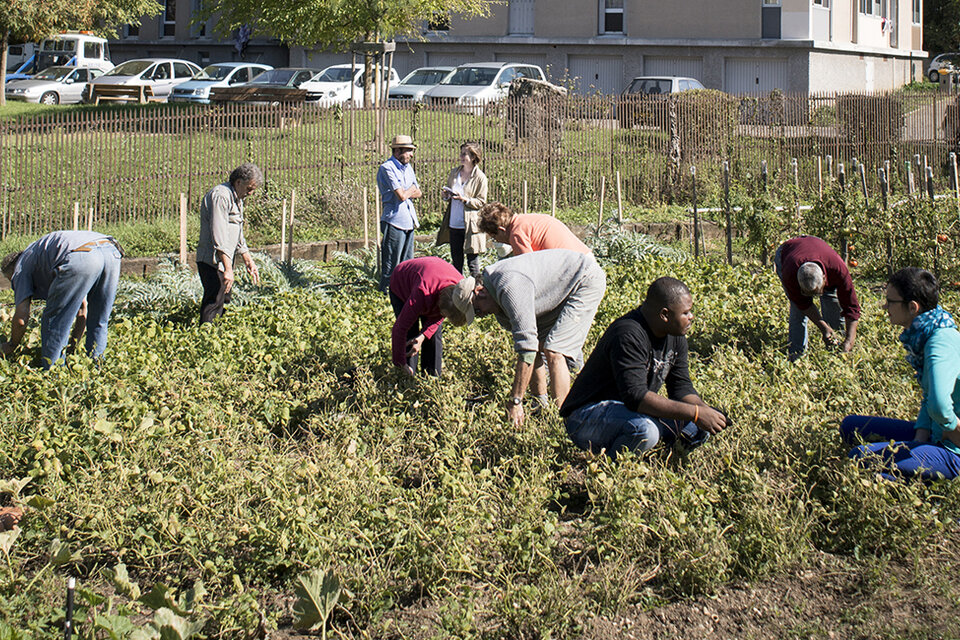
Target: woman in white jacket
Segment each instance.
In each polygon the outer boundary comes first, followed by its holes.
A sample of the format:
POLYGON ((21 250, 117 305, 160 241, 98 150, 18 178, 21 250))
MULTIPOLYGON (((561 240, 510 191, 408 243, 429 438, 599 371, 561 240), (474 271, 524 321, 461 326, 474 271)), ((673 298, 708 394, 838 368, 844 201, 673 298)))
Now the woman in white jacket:
POLYGON ((450 172, 446 185, 443 189, 443 198, 447 203, 446 210, 437 237, 436 244, 440 245, 449 242, 451 246, 451 261, 456 269, 462 273, 465 255, 470 274, 475 278, 480 276, 479 254, 486 250, 487 235, 479 228, 479 209, 486 204, 488 189, 487 178, 479 166, 482 160, 482 152, 478 144, 467 142, 460 147, 460 165, 450 172))

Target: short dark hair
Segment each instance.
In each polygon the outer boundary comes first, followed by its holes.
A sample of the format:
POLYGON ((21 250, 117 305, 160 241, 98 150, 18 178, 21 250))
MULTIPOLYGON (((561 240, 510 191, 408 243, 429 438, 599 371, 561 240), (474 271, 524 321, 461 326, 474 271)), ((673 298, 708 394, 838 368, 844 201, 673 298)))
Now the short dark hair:
POLYGON ((937 307, 939 303, 939 284, 935 276, 926 270, 915 267, 906 267, 893 274, 888 281, 902 296, 905 303, 916 301, 920 308, 921 312, 929 311, 937 307))
POLYGON ((479 211, 479 221, 478 226, 482 232, 486 233, 492 236, 496 236, 500 227, 507 228, 510 224, 514 216, 514 212, 507 206, 499 202, 492 202, 483 206, 479 211))
POLYGON ((23 252, 21 251, 16 251, 6 255, 0 263, 0 270, 7 279, 12 281, 12 277, 18 262, 23 252))
POLYGON ((677 304, 686 296, 691 296, 689 288, 680 280, 670 277, 661 277, 654 281, 648 288, 646 295, 646 302, 654 305, 659 309, 677 304))

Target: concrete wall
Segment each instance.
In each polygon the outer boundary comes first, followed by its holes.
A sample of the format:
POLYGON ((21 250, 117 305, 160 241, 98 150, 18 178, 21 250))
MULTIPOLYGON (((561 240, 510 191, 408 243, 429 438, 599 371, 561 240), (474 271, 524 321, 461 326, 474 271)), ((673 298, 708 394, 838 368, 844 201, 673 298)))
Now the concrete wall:
MULTIPOLYGON (((599 2, 586 0, 536 0, 535 7, 535 35, 541 37, 583 37, 587 38, 597 36, 599 32, 599 2)), ((629 0, 624 4, 630 4, 629 0)))
MULTIPOLYGON (((759 0, 716 0, 712 1, 694 0, 636 0, 632 2, 627 0, 625 9, 626 13, 627 35, 634 38, 658 38, 707 39, 720 38, 727 39, 758 38, 760 34, 761 7, 759 0)), ((596 5, 588 0, 582 3, 596 5)))
POLYGON ((914 79, 920 79, 922 66, 919 59, 915 59, 911 65, 911 59, 874 56, 865 61, 860 55, 835 52, 810 52, 809 61, 810 91, 875 91, 895 89, 911 81, 911 66, 914 79))

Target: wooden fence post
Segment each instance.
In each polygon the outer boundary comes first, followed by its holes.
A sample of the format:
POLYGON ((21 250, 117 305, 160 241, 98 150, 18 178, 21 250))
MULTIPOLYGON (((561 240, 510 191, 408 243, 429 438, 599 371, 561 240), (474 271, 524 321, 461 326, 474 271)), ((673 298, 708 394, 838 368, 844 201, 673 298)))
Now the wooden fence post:
POLYGON ((88 211, 87 224, 87 230, 92 231, 94 212, 94 208, 95 207, 91 206, 88 211))
POLYGON ((368 189, 365 185, 363 189, 363 217, 364 239, 364 246, 365 250, 369 250, 369 216, 368 189))
POLYGON ((818 188, 818 200, 822 200, 823 190, 822 157, 818 155, 817 158, 817 166, 818 188))
POLYGON ((286 262, 286 250, 287 228, 287 200, 283 198, 282 205, 282 211, 281 232, 280 255, 280 262, 286 262))
POLYGON ((731 215, 730 194, 729 161, 723 160, 723 173, 725 205, 726 239, 726 251, 728 264, 732 266, 733 262, 732 257, 732 224, 731 215))
POLYGON ((289 214, 288 245, 286 256, 288 262, 292 262, 292 255, 294 240, 293 242, 294 234, 295 214, 296 190, 292 188, 291 193, 289 214))
POLYGON ((603 221, 603 211, 605 192, 605 176, 601 175, 600 195, 599 204, 597 226, 597 235, 599 236, 603 221))
POLYGON ((73 230, 79 230, 79 223, 80 217, 79 202, 75 201, 74 206, 74 217, 73 230))
POLYGON ((186 267, 187 263, 187 197, 185 193, 179 193, 179 215, 180 219, 179 240, 179 255, 181 267, 186 267))
POLYGON ((618 203, 618 224, 622 224, 623 220, 622 204, 622 200, 621 177, 619 169, 616 173, 617 199, 618 203))

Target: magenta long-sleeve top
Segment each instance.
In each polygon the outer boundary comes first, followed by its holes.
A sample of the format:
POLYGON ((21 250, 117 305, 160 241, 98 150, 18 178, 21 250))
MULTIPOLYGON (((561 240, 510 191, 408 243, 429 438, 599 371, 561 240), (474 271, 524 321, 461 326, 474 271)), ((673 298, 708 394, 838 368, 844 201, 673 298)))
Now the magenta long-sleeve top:
POLYGON ((443 319, 438 307, 439 294, 445 287, 456 284, 464 277, 452 265, 439 258, 430 256, 406 260, 397 265, 391 275, 390 284, 390 291, 404 302, 403 307, 396 319, 392 332, 392 357, 394 364, 402 367, 405 363, 406 343, 408 331, 415 326, 420 318, 424 319, 426 326, 422 333, 429 340, 439 328, 443 319))

